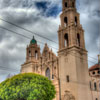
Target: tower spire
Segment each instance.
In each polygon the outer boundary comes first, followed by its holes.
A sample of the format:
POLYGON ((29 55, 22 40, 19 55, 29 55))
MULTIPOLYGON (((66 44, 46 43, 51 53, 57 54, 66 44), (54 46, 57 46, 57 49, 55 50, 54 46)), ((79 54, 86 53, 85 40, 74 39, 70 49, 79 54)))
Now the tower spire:
POLYGON ((100 64, 100 53, 98 56, 98 64, 100 64))

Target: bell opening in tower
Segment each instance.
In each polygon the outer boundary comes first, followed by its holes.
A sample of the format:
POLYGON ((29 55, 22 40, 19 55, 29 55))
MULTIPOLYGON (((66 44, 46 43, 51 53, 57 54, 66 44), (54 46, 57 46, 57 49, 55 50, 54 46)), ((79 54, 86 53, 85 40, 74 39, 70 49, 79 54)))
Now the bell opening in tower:
POLYGON ((64 36, 65 41, 64 39, 65 48, 66 47, 70 46, 69 45, 68 36, 67 32, 64 36))
POLYGON ((38 53, 39 52, 35 51, 35 55, 36 61, 38 58, 38 53))
POLYGON ((75 27, 77 24, 77 17, 75 15, 75 27))
POLYGON ((77 45, 80 46, 80 36, 78 32, 77 37, 77 45))
POLYGON ((66 27, 68 24, 68 18, 66 17, 64 17, 64 26, 66 27))
POLYGON ((31 57, 31 51, 29 49, 29 57, 31 57))
POLYGON ((73 9, 75 6, 73 1, 72 4, 73 9))
POLYGON ((65 6, 67 9, 68 6, 67 2, 65 2, 65 6))

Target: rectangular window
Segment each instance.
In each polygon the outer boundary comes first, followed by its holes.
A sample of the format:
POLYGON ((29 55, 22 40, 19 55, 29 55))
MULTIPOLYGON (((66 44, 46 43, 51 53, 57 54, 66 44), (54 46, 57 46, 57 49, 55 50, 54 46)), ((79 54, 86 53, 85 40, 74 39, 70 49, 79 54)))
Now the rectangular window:
POLYGON ((69 82, 69 75, 66 76, 66 81, 69 82))
POLYGON ((99 84, 99 92, 100 90, 100 82, 99 84))
POLYGON ((54 79, 54 75, 52 73, 52 79, 54 79))

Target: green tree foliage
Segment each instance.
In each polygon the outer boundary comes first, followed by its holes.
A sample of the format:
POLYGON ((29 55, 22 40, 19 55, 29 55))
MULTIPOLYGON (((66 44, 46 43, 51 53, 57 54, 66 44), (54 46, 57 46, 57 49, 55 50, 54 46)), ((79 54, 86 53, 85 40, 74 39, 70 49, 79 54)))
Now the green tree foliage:
POLYGON ((43 76, 32 73, 26 73, 24 74, 20 74, 6 80, 0 84, 0 100, 52 100, 55 96, 55 87, 53 86, 51 81, 47 78, 43 76))

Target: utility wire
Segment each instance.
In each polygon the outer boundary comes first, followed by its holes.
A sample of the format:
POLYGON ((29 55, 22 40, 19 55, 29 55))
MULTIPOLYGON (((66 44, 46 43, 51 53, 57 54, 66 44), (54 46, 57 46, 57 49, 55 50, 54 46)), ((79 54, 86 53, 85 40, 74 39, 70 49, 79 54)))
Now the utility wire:
MULTIPOLYGON (((0 28, 2 28, 6 30, 21 36, 25 38, 30 39, 30 38, 24 35, 23 35, 8 29, 0 26, 0 28)), ((88 61, 92 62, 92 63, 96 63, 89 60, 88 61)), ((59 50, 56 48, 53 47, 52 48, 54 48, 54 49, 59 50)), ((75 56, 75 55, 73 55, 73 53, 70 55, 75 56)), ((76 57, 81 58, 79 56, 76 56, 76 57)), ((15 70, 15 69, 10 69, 10 70, 15 70)), ((86 59, 82 59, 86 61, 86 59)), ((42 43, 43 45, 44 43, 42 43)), ((3 66, 2 68, 4 68, 3 66)), ((18 70, 16 70, 17 72, 18 70)), ((8 69, 8 68, 5 68, 8 69)), ((1 69, 4 70, 4 69, 1 69)), ((0 67, 1 68, 1 66, 0 67)), ((40 42, 41 43, 41 42, 40 42)), ((75 53, 74 54, 75 54, 75 53)))
MULTIPOLYGON (((27 39, 32 39, 28 37, 19 33, 8 29, 4 27, 0 26, 0 28, 1 28, 5 30, 9 31, 13 33, 23 37, 27 39)), ((58 49, 49 45, 51 47, 55 49, 55 50, 59 50, 58 49)), ((40 43, 44 45, 45 43, 38 41, 40 43)), ((95 63, 89 60, 87 60, 85 61, 89 61, 93 63, 95 63)))
MULTIPOLYGON (((9 72, 11 70, 16 71, 16 72, 20 70, 18 70, 6 67, 0 66, 0 70, 6 70, 6 72, 8 68, 9 72)), ((76 53, 70 53, 70 55, 71 55, 78 58, 83 59, 85 61, 87 61, 87 60, 82 58, 78 56, 76 56, 76 53)), ((94 65, 95 62, 89 60, 89 62, 93 63, 94 65)), ((87 63, 88 62, 86 62, 86 63, 87 63)))
POLYGON ((15 69, 14 69, 2 66, 0 66, 0 70, 12 71, 10 70, 15 71, 17 71, 15 72, 20 71, 15 69))
MULTIPOLYGON (((24 35, 14 31, 8 29, 0 25, 0 29, 1 28, 5 30, 9 31, 13 33, 21 36, 25 38, 30 40, 31 38, 28 37, 24 35)), ((50 45, 49 44, 50 47, 55 49, 58 50, 57 48, 53 47, 50 45)), ((40 43, 44 45, 45 45, 45 43, 38 41, 40 43)))
POLYGON ((16 27, 24 30, 32 34, 34 34, 40 37, 50 41, 54 43, 59 44, 57 42, 50 39, 41 35, 31 31, 25 28, 15 24, 4 19, 0 18, 0 20, 1 20, 12 25, 16 26, 16 27))
MULTIPOLYGON (((56 44, 59 44, 57 42, 52 40, 48 38, 38 34, 31 31, 25 28, 15 24, 4 19, 0 18, 0 20, 4 21, 5 22, 15 26, 26 31, 36 35, 50 41, 56 44)), ((97 59, 93 57, 89 56, 88 57, 93 59, 97 61, 97 59)), ((44 44, 43 42, 42 44, 44 44)), ((9 30, 8 29, 8 31, 9 31, 9 30)), ((22 35, 22 34, 21 33, 21 35, 22 35)), ((25 35, 25 37, 26 37, 26 36, 25 35)), ((29 37, 29 39, 30 39, 30 38, 29 37)), ((76 40, 76 39, 75 38, 75 40, 76 40)), ((38 40, 38 42, 39 42, 39 41, 38 40)), ((51 46, 50 45, 50 47, 51 47, 51 46)), ((54 48, 55 48, 55 47, 54 46, 54 48)))

